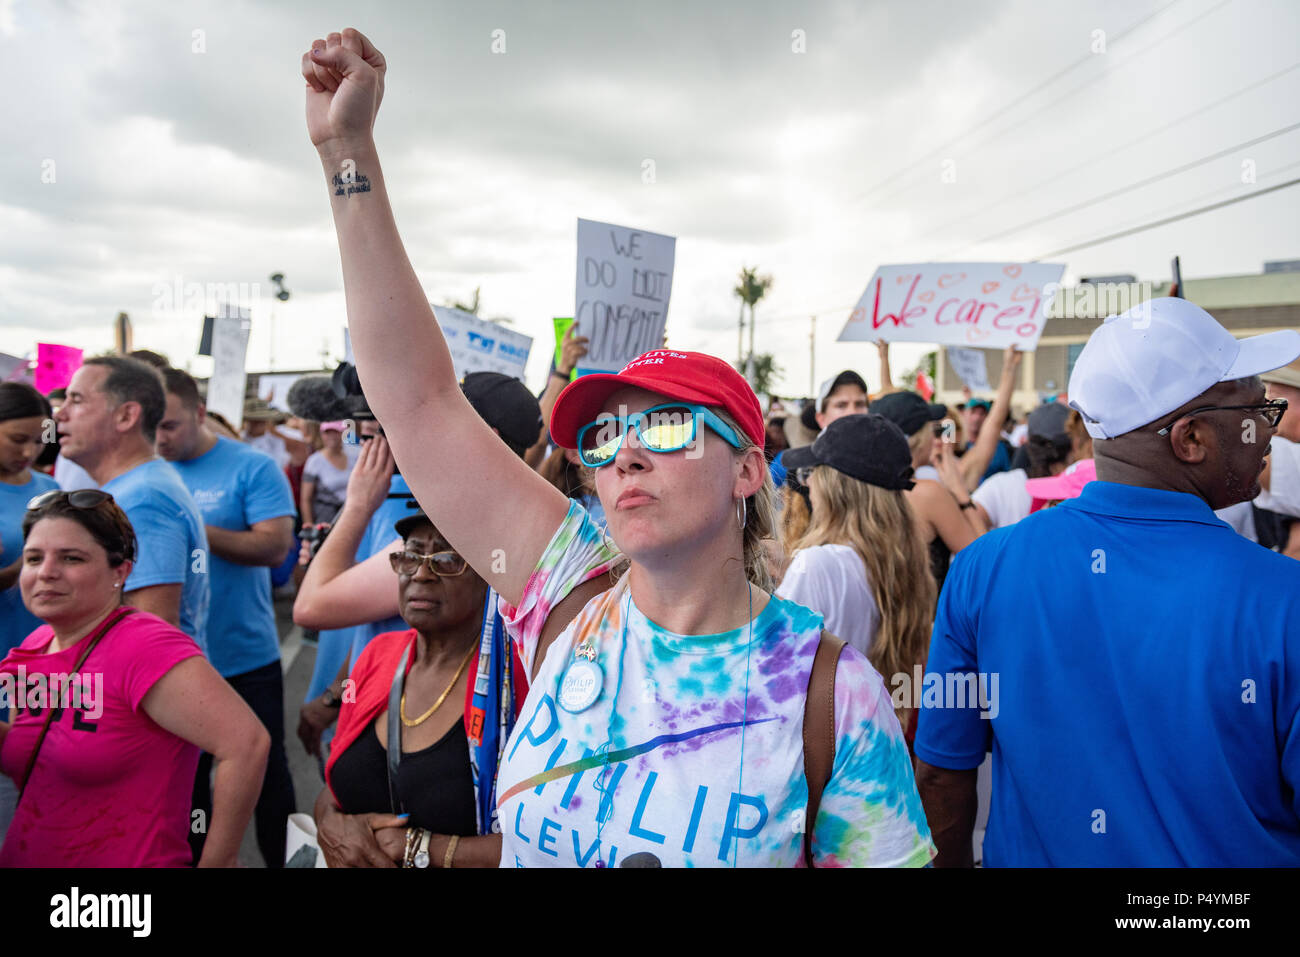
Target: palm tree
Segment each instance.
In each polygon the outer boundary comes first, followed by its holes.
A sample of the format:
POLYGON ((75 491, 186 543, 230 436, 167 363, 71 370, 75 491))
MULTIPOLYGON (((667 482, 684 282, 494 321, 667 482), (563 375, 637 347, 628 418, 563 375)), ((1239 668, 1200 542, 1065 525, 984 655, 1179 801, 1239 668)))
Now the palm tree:
POLYGON ((770 274, 761 276, 757 275, 757 268, 742 267, 737 284, 732 291, 741 301, 740 339, 738 365, 746 363, 743 353, 744 309, 748 304, 750 315, 750 325, 749 360, 747 364, 752 368, 754 357, 755 321, 754 313, 756 304, 762 299, 773 284, 773 278, 770 274))
POLYGON ((782 368, 776 363, 774 355, 765 353, 751 356, 752 361, 749 372, 752 386, 756 394, 771 394, 773 380, 783 372, 782 368))

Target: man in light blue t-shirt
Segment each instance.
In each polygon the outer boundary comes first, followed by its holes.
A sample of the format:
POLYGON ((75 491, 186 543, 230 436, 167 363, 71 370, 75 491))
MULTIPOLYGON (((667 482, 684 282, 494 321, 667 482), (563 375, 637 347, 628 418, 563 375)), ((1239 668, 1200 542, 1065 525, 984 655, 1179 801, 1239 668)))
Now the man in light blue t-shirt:
MULTIPOLYGON (((215 434, 204 424, 206 411, 193 378, 181 370, 167 369, 162 373, 166 384, 166 410, 157 432, 157 451, 175 467, 202 512, 211 551, 209 570, 215 599, 208 622, 209 656, 214 667, 246 701, 270 733, 271 748, 255 816, 258 845, 268 867, 283 866, 288 815, 297 808, 284 745, 283 682, 279 641, 271 595, 270 568, 281 565, 292 546, 295 509, 287 477, 269 456, 242 443, 215 434)), ((201 758, 196 779, 194 807, 211 812, 210 777, 212 766, 210 754, 201 758)), ((201 834, 191 841, 201 851, 201 834)))
POLYGON ((111 356, 89 358, 72 377, 65 402, 56 415, 62 454, 85 469, 102 490, 111 494, 130 520, 137 540, 136 561, 125 586, 124 603, 164 619, 189 634, 206 654, 205 636, 210 597, 208 544, 201 514, 173 466, 156 458, 153 445, 156 431, 166 406, 162 378, 154 367, 135 359, 111 356))

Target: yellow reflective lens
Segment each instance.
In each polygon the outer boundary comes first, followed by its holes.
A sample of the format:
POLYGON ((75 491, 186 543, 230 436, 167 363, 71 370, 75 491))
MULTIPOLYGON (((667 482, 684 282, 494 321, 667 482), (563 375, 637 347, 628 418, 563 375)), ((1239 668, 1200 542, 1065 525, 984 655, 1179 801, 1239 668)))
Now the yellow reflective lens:
POLYGON ((689 415, 685 421, 661 421, 642 430, 641 436, 647 448, 662 450, 674 450, 682 448, 689 442, 692 432, 692 425, 689 415))
POLYGON ((621 436, 614 436, 602 444, 594 448, 583 450, 582 457, 590 464, 600 464, 614 457, 619 447, 621 440, 621 436))

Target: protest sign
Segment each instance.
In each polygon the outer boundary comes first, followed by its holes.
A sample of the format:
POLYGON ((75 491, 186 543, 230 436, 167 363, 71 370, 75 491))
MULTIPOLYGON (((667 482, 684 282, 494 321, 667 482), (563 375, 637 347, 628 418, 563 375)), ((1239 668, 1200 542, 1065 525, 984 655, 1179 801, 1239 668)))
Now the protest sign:
POLYGON ((578 373, 618 371, 636 356, 662 347, 675 258, 675 238, 620 226, 578 219, 575 318, 583 334, 589 338, 588 354, 580 360, 578 373))
POLYGON ((0 353, 0 381, 11 382, 25 382, 31 385, 32 379, 29 359, 4 353, 0 353))
POLYGON ((457 376, 462 377, 471 372, 482 371, 498 372, 522 380, 533 338, 460 310, 443 306, 433 306, 435 315, 446 340, 457 376))
POLYGON ((207 409, 222 414, 238 431, 242 426, 246 379, 245 363, 248 339, 251 323, 248 310, 230 307, 223 304, 211 324, 211 344, 213 363, 213 372, 208 382, 206 401, 207 409))
POLYGON ((291 411, 287 399, 289 390, 302 376, 298 374, 263 374, 258 377, 257 388, 258 395, 271 406, 282 411, 291 411))
POLYGON ((966 387, 975 392, 991 390, 987 375, 986 355, 983 350, 949 346, 945 350, 951 366, 966 387))
POLYGON ((75 347, 50 343, 37 343, 37 363, 34 373, 33 385, 38 391, 45 395, 54 389, 66 388, 73 374, 82 364, 83 350, 75 347))
POLYGON ((839 341, 875 341, 882 337, 891 342, 907 341, 999 349, 1014 344, 1023 351, 1034 351, 1064 270, 1064 264, 1026 263, 932 263, 879 266, 840 334, 839 341))
MULTIPOLYGON (((575 319, 564 317, 554 317, 553 321, 555 333, 555 348, 553 362, 555 369, 559 369, 562 363, 563 341, 570 328, 575 325, 575 319)), ((576 366, 570 373, 569 380, 572 381, 578 377, 578 370, 576 366)))

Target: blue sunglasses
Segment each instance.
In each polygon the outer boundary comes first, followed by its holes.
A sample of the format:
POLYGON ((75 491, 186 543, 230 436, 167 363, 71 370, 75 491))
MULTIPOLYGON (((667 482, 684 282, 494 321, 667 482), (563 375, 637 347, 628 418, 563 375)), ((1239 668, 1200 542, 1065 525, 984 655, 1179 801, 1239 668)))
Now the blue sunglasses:
POLYGON ((652 452, 667 453, 678 451, 695 442, 701 421, 734 448, 743 448, 743 444, 735 431, 705 406, 671 402, 623 417, 607 415, 583 427, 578 433, 577 444, 580 459, 585 466, 596 468, 610 464, 624 443, 630 427, 635 430, 640 445, 652 452))

